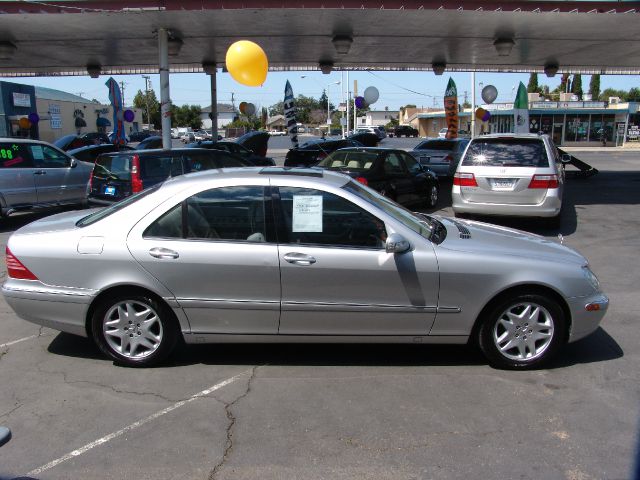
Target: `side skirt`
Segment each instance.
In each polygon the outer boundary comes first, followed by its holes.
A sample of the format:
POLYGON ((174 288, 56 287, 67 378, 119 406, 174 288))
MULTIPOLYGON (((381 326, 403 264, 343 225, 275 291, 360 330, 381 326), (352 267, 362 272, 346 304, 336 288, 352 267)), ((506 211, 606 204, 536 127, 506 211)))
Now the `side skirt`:
POLYGON ((465 344, 468 340, 468 336, 362 336, 358 335, 346 336, 304 335, 253 335, 213 334, 191 334, 183 332, 185 342, 189 344, 222 343, 401 343, 424 344, 465 344))

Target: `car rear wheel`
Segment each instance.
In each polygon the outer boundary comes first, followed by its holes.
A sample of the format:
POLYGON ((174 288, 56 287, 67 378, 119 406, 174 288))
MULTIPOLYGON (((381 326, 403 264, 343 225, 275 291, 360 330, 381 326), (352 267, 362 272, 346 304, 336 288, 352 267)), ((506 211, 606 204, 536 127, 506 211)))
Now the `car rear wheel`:
POLYGON ((524 369, 538 367, 549 360, 564 343, 566 331, 566 322, 562 309, 555 300, 543 295, 535 294, 523 294, 500 301, 485 317, 478 334, 479 346, 493 367, 508 369, 524 369))
POLYGON ((139 367, 155 365, 167 357, 175 346, 179 333, 177 322, 173 313, 166 305, 149 296, 143 295, 125 295, 121 294, 107 298, 98 305, 92 317, 92 330, 94 339, 101 350, 120 364, 135 367, 139 367))

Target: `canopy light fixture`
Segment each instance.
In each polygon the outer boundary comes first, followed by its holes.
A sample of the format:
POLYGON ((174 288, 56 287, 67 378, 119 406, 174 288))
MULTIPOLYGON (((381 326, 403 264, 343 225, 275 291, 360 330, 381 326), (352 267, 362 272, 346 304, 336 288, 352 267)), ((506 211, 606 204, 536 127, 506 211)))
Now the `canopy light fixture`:
POLYGON ((176 56, 179 54, 182 47, 183 43, 182 39, 175 37, 172 34, 168 39, 168 55, 171 56, 176 56))
POLYGON ((91 78, 97 78, 100 76, 101 72, 101 65, 97 64, 89 64, 91 65, 87 65, 87 72, 91 78))
POLYGON ((319 67, 322 73, 325 74, 329 74, 332 72, 334 64, 330 61, 320 61, 319 63, 319 67))
POLYGON ((446 68, 446 64, 443 62, 435 62, 431 65, 435 75, 442 75, 444 72, 446 68))
POLYGON ((337 35, 333 37, 332 42, 335 48, 337 53, 341 55, 345 55, 349 52, 351 45, 353 41, 352 37, 344 35, 337 35))
POLYGON ((547 77, 554 77, 558 71, 559 67, 557 64, 548 64, 544 66, 544 73, 545 73, 547 77))
POLYGON ((203 71, 208 75, 212 75, 216 74, 217 68, 216 64, 213 62, 203 62, 202 65, 203 71))
POLYGON ((9 41, 0 41, 0 60, 9 60, 13 57, 17 50, 17 46, 13 43, 9 41))
POLYGON ((496 50, 499 56, 507 56, 510 54, 512 49, 515 44, 514 40, 510 38, 498 38, 493 43, 496 50))

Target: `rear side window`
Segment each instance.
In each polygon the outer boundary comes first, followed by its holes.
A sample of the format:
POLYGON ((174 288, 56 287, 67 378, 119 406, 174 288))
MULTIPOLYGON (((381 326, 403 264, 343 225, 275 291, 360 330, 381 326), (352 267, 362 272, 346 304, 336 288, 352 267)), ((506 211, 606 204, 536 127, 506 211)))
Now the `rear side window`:
POLYGON ((94 178, 104 180, 111 179, 109 180, 130 181, 131 170, 130 172, 131 156, 120 155, 116 156, 102 156, 97 159, 94 167, 93 176, 94 178))
POLYGON ((462 165, 467 166, 487 166, 520 167, 549 167, 549 163, 546 152, 545 146, 543 141, 539 139, 505 138, 493 138, 491 139, 480 139, 472 141, 462 161, 462 165))
POLYGON ((455 149, 456 142, 448 141, 443 141, 429 140, 422 143, 415 147, 415 149, 432 150, 450 151, 455 149))
POLYGON ((140 156, 140 164, 141 176, 143 180, 147 178, 167 178, 171 176, 177 176, 183 174, 180 157, 176 158, 167 154, 166 156, 140 156))
POLYGON ((348 168, 351 170, 359 170, 366 171, 372 168, 378 156, 378 153, 357 151, 340 151, 338 150, 333 153, 322 161, 319 166, 323 168, 336 169, 348 168))
POLYGON ((0 143, 0 168, 28 168, 33 167, 33 161, 27 144, 23 143, 0 143))

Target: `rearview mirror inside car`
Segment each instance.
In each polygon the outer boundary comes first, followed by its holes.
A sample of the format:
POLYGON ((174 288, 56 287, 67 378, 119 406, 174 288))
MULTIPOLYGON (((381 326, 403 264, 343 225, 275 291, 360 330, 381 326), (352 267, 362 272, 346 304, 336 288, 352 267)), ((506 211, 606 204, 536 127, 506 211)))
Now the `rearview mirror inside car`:
POLYGON ((387 253, 404 253, 410 249, 410 244, 401 234, 393 233, 387 237, 385 248, 387 253))

